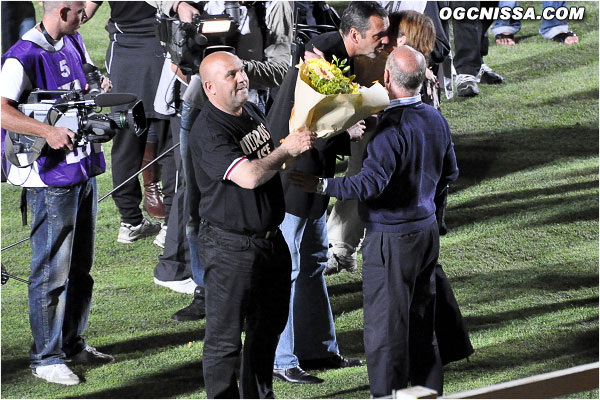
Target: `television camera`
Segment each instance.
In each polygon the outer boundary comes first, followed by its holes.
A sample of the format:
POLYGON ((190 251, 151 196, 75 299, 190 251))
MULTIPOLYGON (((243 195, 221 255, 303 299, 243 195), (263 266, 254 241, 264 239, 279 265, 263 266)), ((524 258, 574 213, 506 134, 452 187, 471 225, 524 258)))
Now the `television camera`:
POLYGON ((234 52, 237 39, 240 13, 239 8, 239 2, 225 1, 225 14, 211 15, 204 13, 194 15, 192 23, 185 23, 162 14, 157 17, 158 22, 156 34, 163 47, 171 56, 171 61, 181 69, 184 74, 191 74, 197 72, 200 64, 204 57, 213 52, 218 51, 234 52))
MULTIPOLYGON (((104 93, 100 87, 101 76, 95 67, 89 64, 84 64, 84 69, 90 90, 87 94, 79 90, 35 90, 31 92, 26 103, 18 105, 18 109, 27 116, 53 126, 66 127, 75 133, 74 145, 79 146, 88 143, 102 143, 111 140, 119 129, 129 128, 138 136, 142 135, 147 127, 143 104, 135 94, 123 93, 104 93), (102 107, 111 107, 129 105, 126 110, 104 114, 100 112, 102 107)), ((45 150, 46 144, 43 138, 8 131, 6 146, 6 158, 16 167, 26 167, 32 164, 45 150)))

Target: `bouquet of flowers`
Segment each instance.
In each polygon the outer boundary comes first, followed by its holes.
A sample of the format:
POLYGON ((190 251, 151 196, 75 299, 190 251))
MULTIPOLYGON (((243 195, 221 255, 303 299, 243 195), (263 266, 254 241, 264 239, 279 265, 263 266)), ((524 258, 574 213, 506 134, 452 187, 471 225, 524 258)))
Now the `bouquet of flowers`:
POLYGON ((340 60, 334 55, 332 64, 321 57, 299 62, 299 72, 295 90, 295 102, 290 121, 290 132, 305 127, 317 133, 318 138, 328 138, 344 131, 361 120, 385 108, 389 103, 388 93, 381 84, 376 83, 369 88, 360 87, 357 83, 353 82, 354 76, 347 77, 343 74, 349 71, 350 67, 346 65, 346 60, 340 60))
POLYGON ((347 60, 345 59, 341 61, 334 55, 332 64, 321 58, 313 58, 306 61, 308 68, 310 82, 310 86, 318 92, 325 95, 336 94, 355 94, 359 93, 359 88, 357 83, 353 82, 355 75, 347 77, 343 74, 349 71, 350 67, 345 65, 347 60))

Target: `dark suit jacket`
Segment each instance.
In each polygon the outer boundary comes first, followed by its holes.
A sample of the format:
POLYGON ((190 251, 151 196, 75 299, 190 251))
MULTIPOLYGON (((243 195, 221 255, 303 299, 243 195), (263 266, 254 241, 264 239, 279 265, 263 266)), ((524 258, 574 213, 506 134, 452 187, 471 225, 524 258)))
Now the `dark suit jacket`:
MULTIPOLYGON (((302 155, 293 165, 291 169, 305 172, 322 177, 333 177, 335 172, 336 154, 350 155, 350 141, 347 133, 343 133, 331 138, 317 140, 314 148, 302 155)), ((294 103, 294 92, 298 72, 298 68, 291 68, 285 77, 267 117, 273 140, 276 146, 280 145, 280 140, 286 137, 289 133, 289 120, 294 103)), ((308 218, 315 219, 321 217, 325 211, 329 202, 329 197, 313 193, 307 193, 290 184, 286 173, 281 173, 286 205, 286 212, 302 218, 308 218)), ((306 50, 312 50, 315 46, 324 53, 327 60, 331 62, 333 54, 340 59, 348 59, 347 65, 351 66, 351 73, 353 73, 353 64, 348 55, 339 32, 329 32, 318 36, 307 43, 306 50)))

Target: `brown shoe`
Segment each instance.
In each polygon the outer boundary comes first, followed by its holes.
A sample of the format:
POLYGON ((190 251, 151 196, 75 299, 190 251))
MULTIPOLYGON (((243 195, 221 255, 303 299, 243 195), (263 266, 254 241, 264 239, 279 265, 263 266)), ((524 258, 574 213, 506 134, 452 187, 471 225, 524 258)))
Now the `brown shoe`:
POLYGON ((162 201, 162 196, 159 184, 156 182, 144 185, 144 197, 143 208, 147 211, 150 216, 155 218, 164 219, 166 215, 166 210, 164 205, 162 201))

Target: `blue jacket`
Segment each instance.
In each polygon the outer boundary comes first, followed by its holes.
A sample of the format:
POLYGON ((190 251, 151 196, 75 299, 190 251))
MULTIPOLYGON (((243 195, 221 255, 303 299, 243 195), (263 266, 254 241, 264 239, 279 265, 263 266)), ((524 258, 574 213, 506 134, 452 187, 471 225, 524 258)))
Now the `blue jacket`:
POLYGON ((419 229, 425 225, 435 221, 435 210, 434 197, 459 175, 450 131, 447 121, 436 109, 420 102, 404 106, 391 106, 387 108, 377 126, 375 135, 367 146, 367 153, 361 172, 351 177, 327 179, 326 194, 343 200, 352 199, 359 199, 359 214, 367 229, 382 232, 407 232, 419 229))

